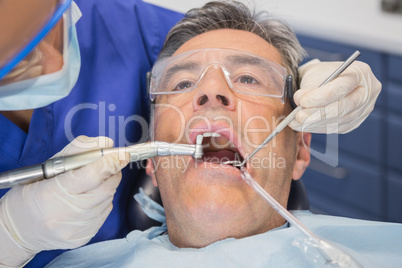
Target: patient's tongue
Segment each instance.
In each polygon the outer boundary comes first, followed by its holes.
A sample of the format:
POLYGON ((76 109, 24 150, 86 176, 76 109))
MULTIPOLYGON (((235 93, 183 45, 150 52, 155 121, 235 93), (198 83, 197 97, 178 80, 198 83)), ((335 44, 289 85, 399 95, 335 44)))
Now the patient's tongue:
POLYGON ((235 156, 236 157, 234 152, 230 150, 219 150, 221 151, 211 152, 205 152, 203 156, 203 161, 209 162, 218 163, 235 160, 235 156))

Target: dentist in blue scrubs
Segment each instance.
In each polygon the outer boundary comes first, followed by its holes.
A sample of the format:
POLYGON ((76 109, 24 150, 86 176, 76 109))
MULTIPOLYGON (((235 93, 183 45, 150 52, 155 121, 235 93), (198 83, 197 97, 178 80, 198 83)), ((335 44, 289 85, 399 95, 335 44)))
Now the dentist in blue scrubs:
MULTIPOLYGON (((159 52, 167 32, 184 15, 137 0, 77 0, 76 4, 70 0, 20 0, 0 2, 0 126, 0 172, 40 163, 54 156, 73 154, 101 147, 124 146, 146 141, 148 134, 147 120, 149 112, 146 89, 146 72, 150 70, 159 52)), ((7 267, 42 267, 64 251, 90 243, 123 237, 130 231, 127 222, 127 205, 132 198, 133 189, 138 170, 130 167, 125 168, 127 161, 117 155, 109 155, 87 166, 50 179, 23 186, 0 190, 0 265, 7 267)), ((316 109, 329 107, 338 101, 348 108, 335 115, 340 125, 339 133, 346 133, 357 127, 371 112, 381 87, 368 66, 358 63, 348 68, 350 73, 341 79, 335 79, 331 84, 345 89, 338 95, 327 98, 322 87, 318 92, 317 87, 326 77, 325 71, 331 72, 340 64, 327 62, 311 62, 300 69, 302 77, 301 88, 294 97, 297 104, 306 107, 304 114, 299 114, 290 126, 296 130, 302 129, 304 120, 316 109), (364 96, 365 101, 354 102, 359 95, 364 96)), ((325 133, 325 120, 310 123, 309 131, 325 133)))
MULTIPOLYGON (((158 54, 166 33, 183 15, 135 0, 107 1, 77 1, 78 6, 70 0, 21 0, 2 2, 0 6, 1 51, 0 106, 0 172, 43 162, 58 153, 64 155, 102 147, 113 146, 126 146, 147 139, 147 128, 142 119, 148 117, 146 94, 146 73, 151 67, 158 54), (4 32, 9 33, 9 44, 6 43, 4 32), (24 43, 28 36, 34 44, 24 43), (6 64, 15 61, 14 67, 6 64), (48 29, 48 33, 37 34, 48 29), (24 27, 16 28, 24 22, 24 27), (23 51, 26 55, 17 55, 23 51)), ((12 267, 42 267, 65 249, 75 248, 88 243, 122 237, 128 233, 126 214, 128 200, 132 198, 132 188, 138 169, 123 169, 123 177, 120 171, 127 163, 111 157, 60 177, 28 185, 0 190, 0 253, 0 264, 12 267)))

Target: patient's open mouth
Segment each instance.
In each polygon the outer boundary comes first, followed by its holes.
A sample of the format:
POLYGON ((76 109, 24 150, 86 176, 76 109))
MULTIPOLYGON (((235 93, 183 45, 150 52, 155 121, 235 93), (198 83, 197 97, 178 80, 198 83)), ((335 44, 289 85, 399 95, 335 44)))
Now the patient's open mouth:
POLYGON ((203 137, 204 136, 202 144, 203 148, 203 152, 202 161, 217 164, 228 165, 232 165, 238 161, 242 162, 243 158, 238 150, 234 144, 227 138, 223 136, 209 133, 204 133, 203 137))

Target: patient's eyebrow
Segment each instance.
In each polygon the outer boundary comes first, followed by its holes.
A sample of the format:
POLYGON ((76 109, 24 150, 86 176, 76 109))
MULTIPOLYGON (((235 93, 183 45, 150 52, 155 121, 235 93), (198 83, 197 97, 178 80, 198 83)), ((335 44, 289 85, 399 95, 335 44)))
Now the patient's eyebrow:
POLYGON ((261 66, 266 65, 266 63, 263 59, 256 57, 248 55, 230 55, 225 58, 225 62, 235 65, 254 65, 261 66))
POLYGON ((170 81, 168 80, 175 74, 180 71, 192 71, 196 70, 200 68, 200 64, 196 62, 185 62, 187 63, 180 64, 176 64, 168 68, 167 71, 166 71, 163 79, 166 81, 170 81))

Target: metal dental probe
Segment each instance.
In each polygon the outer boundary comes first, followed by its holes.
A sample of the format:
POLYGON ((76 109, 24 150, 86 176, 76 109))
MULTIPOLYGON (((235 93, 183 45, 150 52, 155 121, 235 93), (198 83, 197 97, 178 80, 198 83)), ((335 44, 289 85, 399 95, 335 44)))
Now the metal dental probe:
POLYGON ((20 168, 0 173, 0 189, 13 187, 18 185, 27 184, 42 180, 51 178, 68 171, 82 167, 96 161, 107 154, 116 153, 120 150, 130 154, 130 162, 139 161, 157 156, 178 155, 191 155, 196 159, 201 159, 203 154, 202 142, 203 136, 199 134, 195 145, 187 144, 180 144, 161 142, 157 141, 138 144, 126 147, 118 148, 112 148, 98 149, 74 155, 57 157, 46 160, 44 163, 34 165, 20 168))
MULTIPOLYGON (((245 158, 241 164, 235 164, 234 166, 240 167, 244 166, 247 161, 253 156, 263 147, 267 144, 280 132, 293 120, 298 112, 304 108, 300 106, 299 106, 293 110, 274 130, 263 142, 263 143, 256 148, 249 156, 245 158)), ((326 84, 334 79, 340 74, 351 64, 359 57, 361 53, 359 51, 355 51, 351 56, 326 79, 319 87, 320 87, 326 84)))

